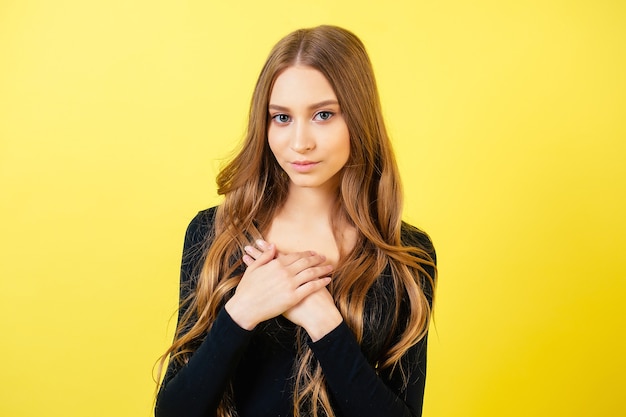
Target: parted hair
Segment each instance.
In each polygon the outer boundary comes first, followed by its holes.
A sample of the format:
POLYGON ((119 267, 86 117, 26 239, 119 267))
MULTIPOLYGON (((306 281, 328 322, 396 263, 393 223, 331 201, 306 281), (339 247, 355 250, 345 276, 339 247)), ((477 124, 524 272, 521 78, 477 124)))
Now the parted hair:
MULTIPOLYGON (((392 331, 393 335, 376 358, 377 369, 404 373, 402 356, 426 335, 430 319, 436 267, 429 245, 405 245, 401 240, 403 199, 398 169, 384 122, 372 66, 364 45, 353 33, 335 26, 319 26, 294 31, 279 41, 271 51, 258 78, 251 102, 248 124, 243 146, 217 176, 218 193, 225 199, 217 209, 211 243, 207 248, 195 288, 188 299, 180 301, 184 308, 173 343, 161 358, 159 375, 167 359, 184 364, 209 330, 219 311, 232 295, 242 276, 243 247, 262 235, 287 197, 289 179, 274 158, 267 141, 269 99, 275 80, 286 68, 297 65, 311 67, 321 72, 333 88, 350 135, 350 152, 348 161, 341 171, 333 225, 349 224, 357 230, 357 243, 348 253, 341 253, 329 289, 345 321, 361 345, 367 329, 373 330, 376 321, 366 314, 365 303, 384 301, 365 297, 383 272, 390 271, 395 300, 389 307, 393 309, 392 331)), ((322 371, 305 340, 305 332, 300 329, 298 340, 294 341, 298 349, 294 374, 293 412, 295 416, 334 416, 322 371)), ((237 416, 232 403, 232 392, 228 388, 218 410, 218 417, 237 416)), ((335 238, 341 240, 340 232, 335 232, 335 238)))

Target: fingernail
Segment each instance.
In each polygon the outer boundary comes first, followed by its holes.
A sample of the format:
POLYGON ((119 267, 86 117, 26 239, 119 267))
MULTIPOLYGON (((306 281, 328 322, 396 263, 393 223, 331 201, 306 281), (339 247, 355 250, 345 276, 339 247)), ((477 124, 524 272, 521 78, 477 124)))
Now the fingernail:
POLYGON ((247 253, 252 253, 253 249, 253 248, 249 246, 245 246, 244 249, 247 253))
POLYGON ((259 247, 264 248, 268 245, 267 244, 264 240, 260 239, 258 239, 257 238, 256 243, 259 247))

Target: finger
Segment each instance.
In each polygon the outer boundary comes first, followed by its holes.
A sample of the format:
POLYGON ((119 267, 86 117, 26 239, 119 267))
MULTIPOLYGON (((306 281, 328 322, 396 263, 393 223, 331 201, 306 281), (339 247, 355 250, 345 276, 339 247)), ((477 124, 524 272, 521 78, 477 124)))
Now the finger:
POLYGON ((283 253, 281 257, 280 258, 281 264, 284 266, 288 266, 292 264, 298 260, 304 257, 310 256, 314 256, 315 252, 311 251, 305 251, 303 252, 293 252, 283 253))
POLYGON ((252 258, 254 259, 258 259, 261 255, 263 252, 253 247, 253 246, 248 245, 244 247, 244 251, 252 258))
POLYGON ((248 266, 251 266, 255 259, 248 255, 244 255, 242 258, 243 262, 248 266))
POLYGON ((280 257, 281 264, 286 267, 294 267, 294 274, 305 268, 311 266, 322 263, 327 259, 322 255, 318 254, 313 251, 305 251, 303 252, 299 252, 289 253, 284 255, 280 257))
POLYGON ((308 296, 325 287, 331 282, 331 277, 324 277, 322 278, 316 279, 308 282, 300 286, 296 289, 296 293, 299 299, 302 300, 308 296))
POLYGON ((323 255, 316 254, 314 255, 303 256, 297 259, 289 265, 284 266, 291 274, 296 275, 310 268, 315 267, 321 266, 325 263, 326 259, 323 255))
POLYGON ((276 249, 274 245, 270 244, 267 251, 261 253, 258 258, 256 258, 249 266, 248 264, 249 269, 255 269, 263 265, 268 263, 274 259, 276 253, 276 249))
POLYGON ((260 251, 265 251, 269 249, 269 243, 261 239, 257 239, 255 242, 258 248, 262 250, 260 251))
POLYGON ((308 282, 317 280, 322 278, 322 277, 326 278, 331 272, 333 268, 332 265, 322 265, 320 266, 314 266, 307 268, 296 274, 295 279, 298 286, 302 286, 308 282))

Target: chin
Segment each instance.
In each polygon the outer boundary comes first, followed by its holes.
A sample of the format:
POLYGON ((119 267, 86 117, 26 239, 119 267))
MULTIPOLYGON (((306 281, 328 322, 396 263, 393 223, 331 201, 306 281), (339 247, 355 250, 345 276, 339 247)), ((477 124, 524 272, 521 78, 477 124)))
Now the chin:
POLYGON ((334 176, 330 178, 323 177, 312 175, 296 175, 290 175, 290 181, 291 185, 297 187, 301 188, 314 189, 318 188, 322 189, 337 188, 340 186, 341 181, 338 176, 334 176))
POLYGON ((291 180, 291 185, 295 187, 306 189, 321 189, 338 188, 339 184, 334 184, 334 182, 328 181, 318 181, 310 180, 308 181, 300 179, 298 180, 291 180))
POLYGON ((303 188, 317 188, 321 187, 321 185, 317 183, 312 182, 300 181, 292 181, 292 185, 296 187, 303 188))

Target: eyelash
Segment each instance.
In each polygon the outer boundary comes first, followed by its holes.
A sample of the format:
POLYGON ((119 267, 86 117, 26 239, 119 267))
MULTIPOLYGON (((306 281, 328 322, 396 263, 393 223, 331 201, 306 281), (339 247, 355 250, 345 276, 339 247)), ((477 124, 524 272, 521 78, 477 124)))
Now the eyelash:
POLYGON ((318 118, 321 114, 327 114, 328 116, 326 119, 322 118, 321 121, 326 121, 330 119, 334 116, 334 113, 330 111, 321 111, 317 113, 316 114, 314 118, 318 118))
POLYGON ((282 124, 288 123, 291 119, 288 115, 284 114, 277 114, 273 116, 272 115, 272 119, 277 122, 277 123, 282 124), (280 120, 281 117, 285 117, 290 120, 282 121, 280 120))
MULTIPOLYGON (((334 112, 328 111, 320 111, 314 115, 314 120, 325 121, 327 121, 331 119, 335 114, 334 112), (319 118, 322 114, 328 116, 325 118, 319 118)), ((285 124, 290 122, 291 120, 290 116, 287 115, 287 114, 282 113, 272 116, 272 120, 280 124, 285 124), (279 120, 284 117, 288 119, 289 120, 279 120)))

